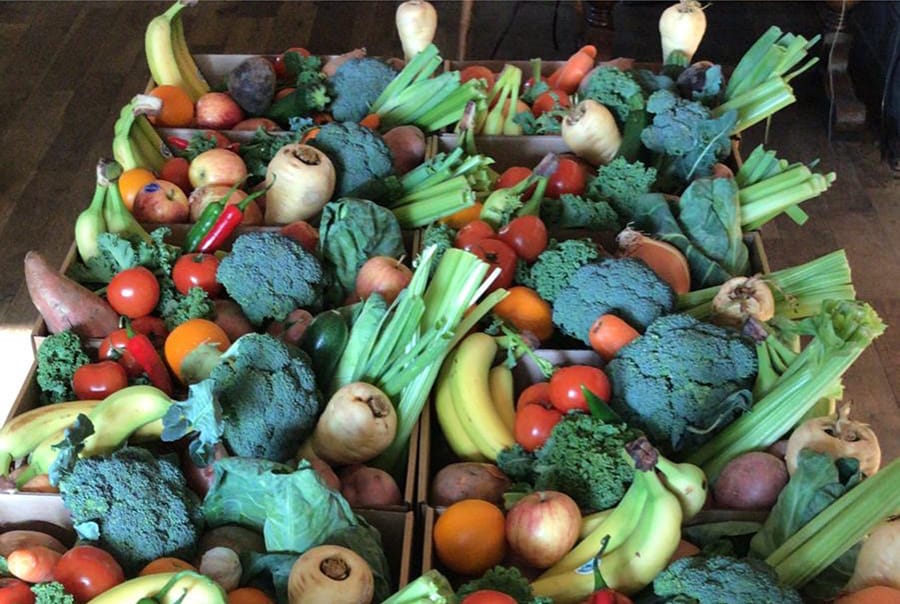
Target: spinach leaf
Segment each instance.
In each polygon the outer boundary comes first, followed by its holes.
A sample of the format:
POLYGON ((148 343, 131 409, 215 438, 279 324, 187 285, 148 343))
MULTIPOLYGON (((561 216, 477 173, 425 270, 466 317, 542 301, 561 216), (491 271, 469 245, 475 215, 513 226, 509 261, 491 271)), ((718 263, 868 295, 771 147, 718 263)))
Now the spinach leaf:
POLYGON ((714 179, 705 178, 694 180, 682 194, 678 204, 678 221, 684 233, 706 256, 715 261, 733 276, 744 275, 749 271, 749 251, 743 240, 737 185, 733 179, 721 178, 714 179))

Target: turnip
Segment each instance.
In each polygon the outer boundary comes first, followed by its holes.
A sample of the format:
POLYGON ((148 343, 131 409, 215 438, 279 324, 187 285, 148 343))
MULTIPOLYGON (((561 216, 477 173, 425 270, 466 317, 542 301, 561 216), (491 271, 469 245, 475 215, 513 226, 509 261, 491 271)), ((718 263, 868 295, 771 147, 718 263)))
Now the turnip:
POLYGON ((860 549, 857 559, 854 573, 846 588, 850 591, 855 591, 875 585, 882 585, 900 589, 900 526, 900 516, 895 516, 881 523, 874 528, 860 549))
POLYGON ((846 402, 834 415, 809 419, 794 430, 788 441, 785 456, 788 473, 793 474, 797 467, 797 460, 800 450, 804 448, 827 454, 835 459, 844 458, 856 458, 859 462, 859 470, 868 477, 878 472, 881 461, 881 452, 878 439, 873 430, 866 424, 854 421, 849 418, 850 404, 846 402))
POLYGON ((604 165, 610 162, 618 152, 622 139, 613 115, 605 106, 593 100, 588 99, 580 102, 569 112, 562 122, 561 131, 562 137, 567 146, 577 155, 594 165, 604 165))
POLYGON ((706 27, 706 17, 700 3, 695 0, 680 0, 679 4, 672 5, 663 12, 659 21, 659 30, 661 38, 663 61, 664 65, 668 63, 673 52, 681 52, 685 57, 678 63, 689 64, 698 47, 705 33, 706 27))
POLYGON ((437 14, 433 6, 425 0, 408 0, 398 6, 395 17, 398 34, 400 38, 405 58, 408 61, 417 54, 432 43, 437 27, 437 14))
POLYGON ((284 225, 295 221, 308 219, 317 215, 333 195, 335 184, 335 172, 332 162, 324 153, 308 145, 297 143, 283 146, 268 164, 265 184, 270 187, 266 194, 265 221, 266 225, 284 225))
POLYGON ((320 602, 328 602, 332 604, 369 604, 374 596, 374 579, 372 571, 367 562, 352 550, 334 545, 325 545, 311 548, 298 558, 291 569, 288 581, 288 592, 289 604, 302 604, 320 602))

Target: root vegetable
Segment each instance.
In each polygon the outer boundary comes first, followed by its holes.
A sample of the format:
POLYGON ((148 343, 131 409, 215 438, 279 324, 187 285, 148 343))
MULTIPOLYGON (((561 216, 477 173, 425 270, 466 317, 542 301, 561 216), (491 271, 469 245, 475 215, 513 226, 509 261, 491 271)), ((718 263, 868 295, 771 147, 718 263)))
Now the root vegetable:
POLYGON ((383 135, 383 140, 390 150, 393 158, 394 171, 399 175, 405 174, 422 163, 425 154, 426 146, 425 135, 419 128, 413 125, 405 125, 392 128, 383 135))
POLYGON ((276 76, 272 63, 264 57, 250 57, 240 63, 228 76, 228 92, 238 105, 248 114, 252 116, 257 116, 263 113, 270 105, 275 92, 276 76))
POLYGON ((14 577, 30 583, 39 583, 53 580, 53 569, 62 556, 60 553, 42 545, 35 545, 17 549, 9 554, 7 561, 9 572, 14 577))
POLYGON ((357 59, 366 57, 367 53, 365 48, 358 48, 346 53, 336 56, 325 63, 321 70, 328 78, 332 77, 340 66, 344 63, 352 59, 357 59))
POLYGON ((596 166, 608 164, 615 156, 622 142, 621 135, 612 113, 603 105, 593 100, 588 99, 580 102, 572 109, 568 113, 562 122, 561 130, 562 138, 572 152, 596 166))
POLYGON ((736 277, 728 280, 721 286, 712 301, 712 319, 716 324, 740 327, 751 317, 763 322, 770 320, 775 314, 775 300, 770 288, 760 276, 751 277, 736 277))
POLYGON ((396 25, 406 61, 408 61, 431 44, 434 38, 437 26, 437 13, 433 6, 425 0, 408 0, 398 6, 395 17, 396 25))
POLYGON ((330 199, 334 191, 335 183, 335 172, 332 162, 324 153, 313 147, 298 143, 283 146, 267 166, 266 185, 271 187, 266 194, 265 221, 266 225, 284 225, 295 221, 308 219, 316 216, 330 199))
POLYGON ((662 14, 659 20, 659 29, 662 47, 663 63, 668 63, 673 52, 679 52, 684 54, 683 64, 689 64, 700 44, 705 33, 707 23, 705 14, 700 3, 695 0, 680 0, 680 2, 667 8, 662 14))
POLYGON ((265 543, 262 535, 250 529, 236 525, 224 525, 210 530, 202 535, 199 545, 199 553, 203 553, 218 547, 228 548, 240 555, 251 552, 266 552, 265 543))
POLYGON ((848 591, 855 591, 877 585, 887 586, 900 590, 900 538, 900 516, 895 516, 877 525, 864 542, 859 552, 854 572, 847 586, 848 591))
POLYGON ((797 467, 797 458, 801 449, 807 448, 820 453, 825 453, 835 459, 851 457, 858 460, 860 471, 869 477, 878 471, 881 461, 881 452, 878 438, 868 425, 849 419, 850 403, 845 403, 838 409, 838 413, 834 415, 809 419, 795 429, 788 440, 785 456, 788 473, 793 474, 797 467))
POLYGON ((308 459, 309 463, 326 485, 333 490, 340 492, 341 490, 341 482, 337 475, 328 463, 319 458, 314 457, 308 459))
POLYGON ((39 545, 60 553, 64 553, 67 549, 59 540, 43 532, 28 530, 13 530, 0 533, 0 556, 4 557, 8 557, 10 553, 18 549, 39 545))
POLYGON ((378 387, 362 382, 353 382, 338 389, 330 399, 318 421, 311 439, 311 446, 314 454, 332 465, 346 465, 368 461, 380 455, 391 443, 396 433, 397 418, 395 409, 389 398, 378 387))
POLYGON ((369 604, 374 596, 374 577, 371 569, 363 558, 351 550, 340 546, 327 545, 310 548, 292 566, 288 580, 288 595, 290 604, 314 604, 322 602, 333 604, 369 604))
POLYGON ((637 331, 620 318, 611 314, 604 314, 599 317, 590 328, 589 339, 592 348, 608 363, 619 350, 640 335, 637 331))
POLYGON ((354 465, 346 467, 339 475, 341 486, 341 493, 350 504, 355 507, 380 507, 403 504, 403 496, 396 482, 391 475, 382 470, 361 465, 354 465))
POLYGON ((781 491, 788 482, 788 474, 784 462, 773 455, 763 452, 749 452, 734 458, 724 467, 714 486, 714 496, 717 503, 724 507, 741 510, 768 510, 774 505, 781 491))
POLYGON ((203 554, 199 567, 199 572, 211 578, 227 592, 231 591, 237 588, 240 582, 242 571, 240 560, 237 553, 230 548, 219 546, 210 549, 203 554))
POLYGON ((440 470, 433 480, 431 492, 431 505, 438 506, 448 506, 458 501, 469 499, 479 499, 490 502, 499 506, 503 506, 503 495, 512 482, 495 464, 468 462, 462 462, 448 465, 440 470))
POLYGON ((690 267, 685 257, 677 248, 670 244, 652 239, 631 228, 627 228, 617 235, 617 244, 620 250, 620 256, 637 258, 644 261, 660 278, 670 285, 677 295, 684 294, 690 292, 690 267))

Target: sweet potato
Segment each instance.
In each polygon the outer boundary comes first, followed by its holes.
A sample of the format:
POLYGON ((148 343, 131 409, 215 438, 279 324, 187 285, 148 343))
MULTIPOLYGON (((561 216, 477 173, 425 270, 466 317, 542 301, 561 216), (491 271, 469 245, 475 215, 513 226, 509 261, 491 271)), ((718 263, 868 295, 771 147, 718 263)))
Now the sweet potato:
POLYGON ((231 300, 221 299, 214 300, 215 310, 215 317, 214 322, 223 329, 231 342, 243 335, 254 331, 253 326, 246 317, 237 303, 231 300))
POLYGON ((57 539, 43 532, 30 530, 13 530, 0 533, 0 556, 4 557, 8 557, 10 553, 18 549, 39 545, 57 552, 61 554, 66 552, 67 548, 57 539))
POLYGON ((250 57, 243 61, 231 71, 228 77, 228 92, 246 113, 252 116, 260 116, 270 105, 275 92, 276 76, 272 63, 264 57, 250 57))
POLYGON ((394 127, 383 135, 383 140, 390 150, 393 158, 393 169, 399 175, 403 175, 422 163, 426 149, 425 135, 420 129, 412 125, 394 127))
POLYGON ((788 475, 785 462, 770 453, 760 452, 750 452, 735 457, 724 467, 714 486, 714 497, 717 504, 723 507, 742 510, 768 510, 774 505, 781 491, 788 482, 788 475))
POLYGON ((481 499, 502 506, 503 502, 503 494, 510 485, 510 480, 498 467, 492 464, 469 462, 461 462, 448 465, 438 472, 433 481, 431 492, 431 504, 435 506, 446 506, 465 499, 481 499))
POLYGON ((7 558, 7 564, 10 574, 17 578, 30 583, 39 583, 53 580, 53 570, 62 555, 58 552, 42 545, 34 545, 19 548, 11 552, 7 558))
POLYGON ((367 467, 360 464, 355 464, 344 468, 338 475, 341 482, 341 493, 350 504, 355 507, 377 507, 403 504, 403 497, 398 486, 390 474, 379 469, 367 467))
POLYGON ((70 329, 82 337, 93 338, 103 338, 118 328, 119 316, 104 299, 51 267, 44 256, 33 250, 25 254, 24 265, 27 288, 33 304, 41 314, 50 332, 55 333, 70 329))

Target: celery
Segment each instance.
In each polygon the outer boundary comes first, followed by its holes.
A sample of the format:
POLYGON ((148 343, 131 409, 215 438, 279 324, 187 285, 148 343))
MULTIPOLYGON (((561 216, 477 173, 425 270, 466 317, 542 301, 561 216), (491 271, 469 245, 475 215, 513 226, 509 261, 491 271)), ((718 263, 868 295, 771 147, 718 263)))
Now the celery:
POLYGON ((371 111, 380 115, 380 111, 385 104, 409 86, 421 74, 432 75, 439 65, 434 65, 433 60, 436 56, 439 59, 437 46, 431 44, 414 56, 405 66, 397 76, 391 81, 371 107, 371 111))

